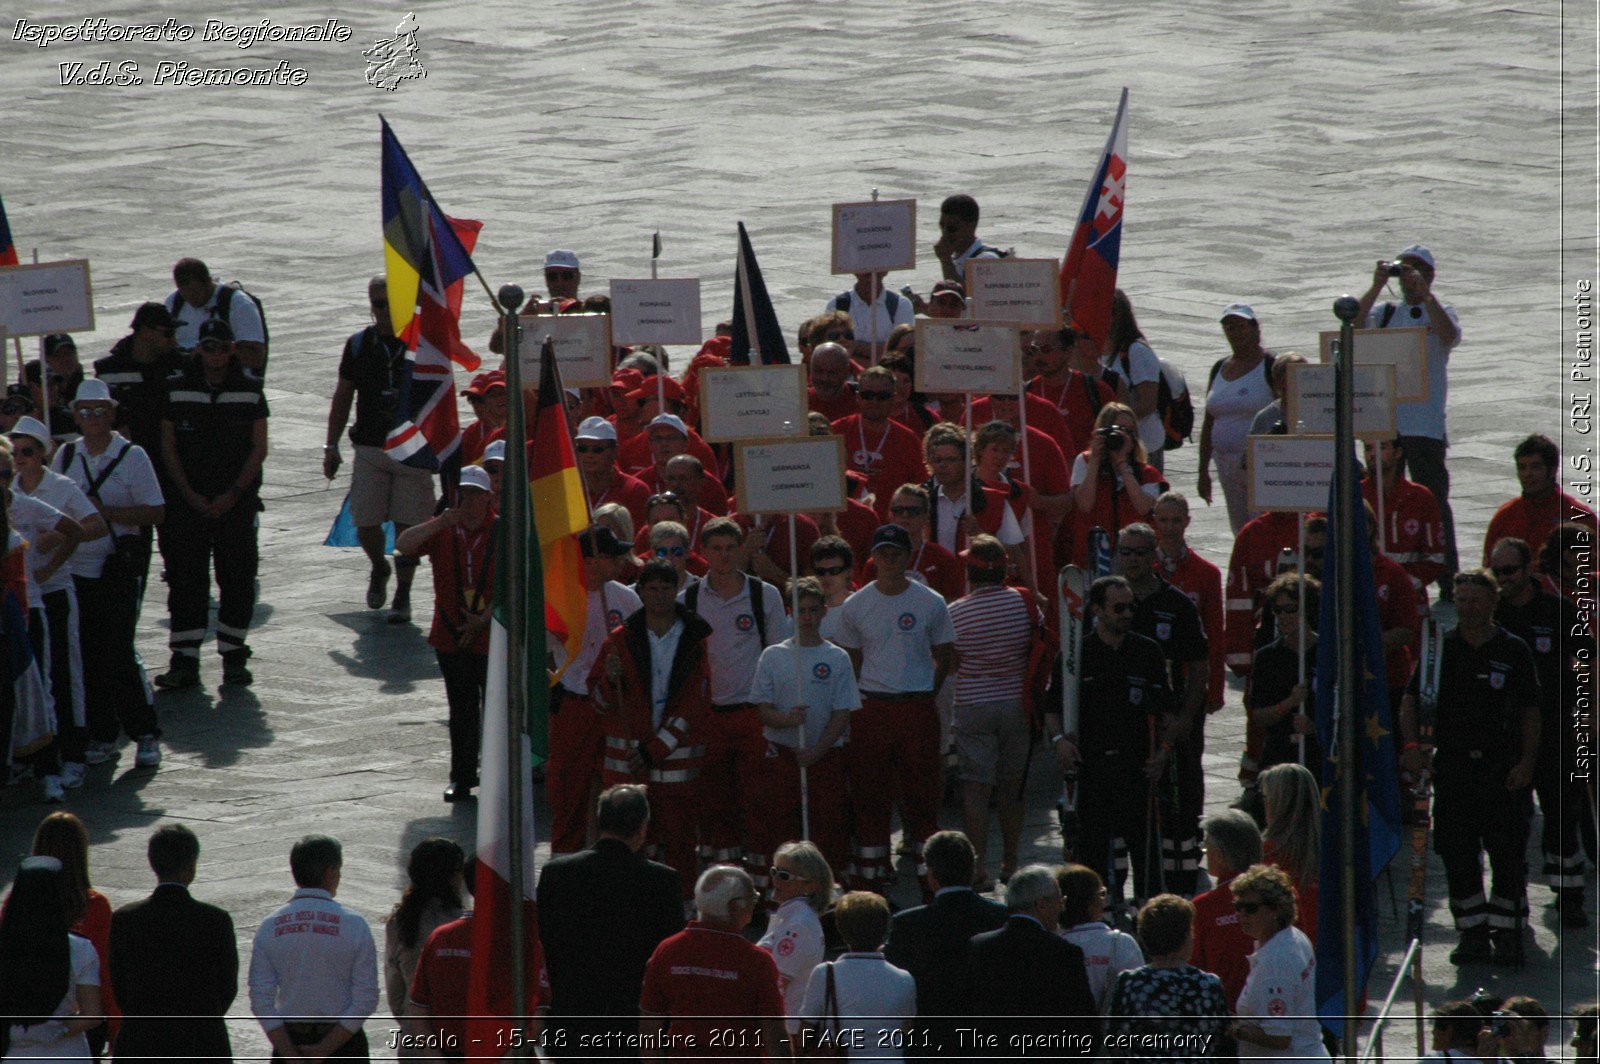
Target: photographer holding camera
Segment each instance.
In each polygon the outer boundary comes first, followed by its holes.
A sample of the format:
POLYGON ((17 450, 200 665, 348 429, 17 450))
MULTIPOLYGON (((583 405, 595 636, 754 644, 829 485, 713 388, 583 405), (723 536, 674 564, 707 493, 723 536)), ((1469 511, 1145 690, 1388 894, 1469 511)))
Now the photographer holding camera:
POLYGON ((1121 528, 1136 521, 1147 521, 1156 499, 1168 487, 1160 471, 1149 465, 1138 432, 1138 419, 1129 405, 1112 402, 1102 407, 1087 449, 1075 457, 1071 475, 1073 511, 1061 524, 1056 540, 1057 565, 1087 563, 1087 534, 1095 527, 1105 528, 1114 537, 1121 528))
POLYGON ((1438 503, 1444 529, 1445 568, 1438 578, 1441 599, 1449 600, 1453 591, 1452 578, 1459 568, 1452 511, 1448 501, 1449 477, 1445 461, 1448 442, 1446 427, 1447 369, 1450 351, 1461 341, 1461 329, 1453 308, 1443 305, 1432 291, 1436 263, 1429 248, 1416 243, 1401 251, 1393 261, 1378 260, 1369 287, 1360 298, 1358 320, 1365 320, 1367 328, 1426 328, 1425 338, 1429 392, 1426 401, 1396 404, 1396 422, 1409 479, 1431 491, 1438 503), (1377 303, 1390 279, 1397 281, 1403 301, 1377 303))

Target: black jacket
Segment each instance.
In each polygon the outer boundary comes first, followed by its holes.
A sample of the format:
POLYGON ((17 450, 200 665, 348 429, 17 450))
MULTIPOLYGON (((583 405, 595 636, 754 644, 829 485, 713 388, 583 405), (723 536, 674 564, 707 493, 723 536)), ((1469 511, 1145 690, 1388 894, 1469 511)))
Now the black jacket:
POLYGON ((237 993, 238 959, 232 919, 224 909, 193 899, 185 886, 170 883, 159 885, 149 898, 127 904, 113 913, 109 947, 110 978, 124 1016, 114 1049, 117 1060, 178 1057, 227 1061, 232 1059, 229 1035, 223 1019, 237 993), (181 1019, 153 1019, 166 1016, 188 1017, 181 1019))

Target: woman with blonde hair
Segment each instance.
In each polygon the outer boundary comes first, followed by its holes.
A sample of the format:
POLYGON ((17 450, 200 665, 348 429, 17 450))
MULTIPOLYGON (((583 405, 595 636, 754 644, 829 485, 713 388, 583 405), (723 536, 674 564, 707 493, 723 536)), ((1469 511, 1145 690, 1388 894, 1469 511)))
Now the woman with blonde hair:
POLYGON ((1118 401, 1102 405, 1087 449, 1074 458, 1070 478, 1073 509, 1057 531, 1056 561, 1061 564, 1087 564, 1086 534, 1094 527, 1104 528, 1114 536, 1123 526, 1148 519, 1157 498, 1169 487, 1159 470, 1148 464, 1146 451, 1140 439, 1138 420, 1132 408, 1118 401))
POLYGON ((1241 930, 1257 944, 1249 956, 1250 971, 1236 1005, 1237 1020, 1228 1030, 1239 1044, 1240 1056, 1273 1057, 1289 1060, 1329 1059, 1317 1017, 1315 952, 1309 939, 1294 925, 1297 901, 1289 878, 1279 867, 1254 865, 1229 883, 1241 930))
POLYGON ((799 1030, 797 1016, 804 1000, 811 972, 825 957, 825 942, 820 917, 833 899, 835 885, 832 870, 819 848, 809 841, 789 841, 778 848, 770 871, 772 900, 776 905, 765 934, 756 944, 772 954, 778 967, 780 990, 783 994, 791 1031, 799 1030))
POLYGON ((1316 940, 1321 809, 1319 786, 1310 771, 1300 764, 1286 763, 1273 766, 1260 775, 1259 785, 1264 804, 1266 825, 1263 835, 1263 862, 1284 870, 1297 894, 1299 914, 1294 922, 1314 944, 1316 940))

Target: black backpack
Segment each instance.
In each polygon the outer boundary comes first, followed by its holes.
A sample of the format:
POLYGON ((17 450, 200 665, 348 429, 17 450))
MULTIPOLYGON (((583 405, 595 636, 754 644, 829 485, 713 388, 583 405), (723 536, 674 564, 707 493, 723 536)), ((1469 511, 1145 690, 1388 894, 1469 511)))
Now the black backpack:
MULTIPOLYGON (((901 298, 899 294, 888 288, 882 288, 885 309, 892 322, 898 311, 901 298)), ((830 310, 849 313, 851 302, 852 291, 847 290, 834 298, 829 304, 830 310)))
MULTIPOLYGON (((764 583, 758 576, 746 573, 751 601, 754 624, 760 647, 765 648, 769 645, 766 634, 764 583)), ((684 591, 684 606, 690 612, 698 615, 698 599, 702 581, 696 579, 684 591)))
MULTIPOLYGON (((212 306, 210 317, 231 324, 231 309, 234 299, 232 293, 241 293, 256 306, 262 325, 262 346, 269 354, 270 335, 263 303, 257 296, 242 287, 241 282, 235 281, 217 286, 219 293, 212 306)), ((167 305, 169 311, 176 312, 181 296, 175 293, 168 298, 167 305)))
MULTIPOLYGON (((1161 449, 1165 451, 1179 449, 1192 435, 1195 419, 1195 410, 1184 376, 1176 367, 1158 356, 1159 372, 1156 411, 1163 425, 1165 440, 1161 449), (1180 395, 1174 396, 1168 377, 1169 372, 1185 385, 1180 395)), ((1124 373, 1131 382, 1131 368, 1129 354, 1124 350, 1121 360, 1124 373)), ((1217 370, 1213 369, 1213 379, 1217 370)))

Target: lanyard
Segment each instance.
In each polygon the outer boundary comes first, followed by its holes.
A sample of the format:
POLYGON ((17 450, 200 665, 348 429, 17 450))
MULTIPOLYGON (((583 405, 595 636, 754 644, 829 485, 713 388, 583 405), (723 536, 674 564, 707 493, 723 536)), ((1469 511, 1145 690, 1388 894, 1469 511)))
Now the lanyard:
POLYGON ((864 418, 858 418, 858 437, 860 444, 860 449, 854 457, 863 468, 862 471, 870 475, 875 471, 877 463, 868 457, 872 455, 881 460, 884 446, 893 426, 892 420, 888 421, 875 449, 868 451, 864 428, 864 418))

